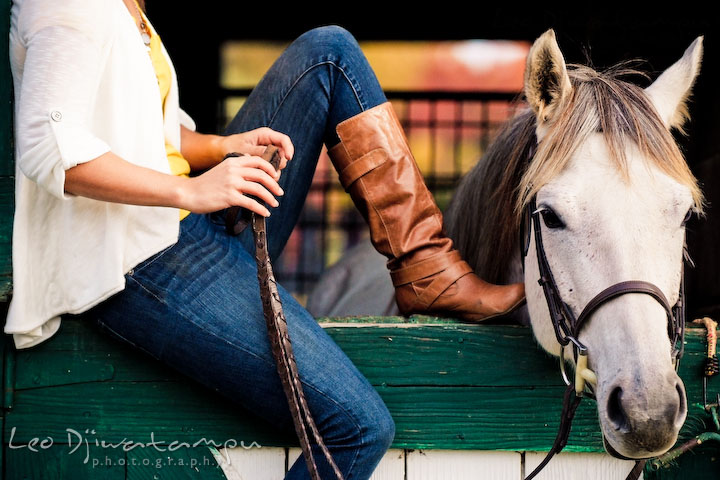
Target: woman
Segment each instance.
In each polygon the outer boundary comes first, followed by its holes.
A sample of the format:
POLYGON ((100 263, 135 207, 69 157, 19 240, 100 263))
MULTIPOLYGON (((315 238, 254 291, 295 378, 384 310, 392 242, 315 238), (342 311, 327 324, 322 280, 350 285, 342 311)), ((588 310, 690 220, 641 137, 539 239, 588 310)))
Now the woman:
MULTIPOLYGON (((249 228, 236 238, 225 233, 223 210, 236 204, 268 217, 270 257, 279 255, 298 217, 323 143, 327 146, 341 181, 368 222, 375 247, 387 256, 400 311, 444 314, 476 321, 508 311, 523 301, 522 285, 498 286, 487 284, 474 275, 442 232, 441 215, 421 179, 399 124, 374 75, 352 35, 338 27, 317 28, 299 37, 273 65, 221 136, 196 133, 192 119, 179 108, 175 71, 160 39, 135 0, 15 0, 11 12, 11 63, 15 83, 17 187, 13 244, 14 292, 4 332, 13 334, 17 348, 26 348, 50 338, 59 328, 61 315, 78 314, 159 360, 236 401, 283 429, 293 425, 269 348, 257 283, 249 228), (271 143, 281 149, 283 175, 257 156, 271 143), (275 208, 271 211, 247 195, 253 195, 275 208), (223 160, 230 151, 248 155, 223 160)), ((378 394, 303 307, 281 288, 281 296, 308 403, 331 453, 346 478, 368 478, 393 439, 394 423, 378 394)), ((308 478, 302 457, 291 468, 286 478, 308 478)), ((322 455, 316 455, 323 477, 329 476, 322 455)))

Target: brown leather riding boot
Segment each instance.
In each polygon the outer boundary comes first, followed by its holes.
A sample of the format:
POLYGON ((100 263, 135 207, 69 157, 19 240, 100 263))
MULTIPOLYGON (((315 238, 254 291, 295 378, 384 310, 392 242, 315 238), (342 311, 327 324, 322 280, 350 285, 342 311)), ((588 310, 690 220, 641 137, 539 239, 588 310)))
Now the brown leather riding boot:
POLYGON ((402 315, 416 313, 453 316, 468 320, 482 320, 509 312, 522 303, 524 296, 524 284, 496 285, 485 282, 476 276, 444 233, 441 213, 425 184, 410 150, 404 132, 389 101, 339 123, 336 130, 341 142, 329 150, 329 155, 339 175, 342 184, 369 225, 372 243, 379 252, 388 258, 387 266, 396 290, 396 300, 402 315))

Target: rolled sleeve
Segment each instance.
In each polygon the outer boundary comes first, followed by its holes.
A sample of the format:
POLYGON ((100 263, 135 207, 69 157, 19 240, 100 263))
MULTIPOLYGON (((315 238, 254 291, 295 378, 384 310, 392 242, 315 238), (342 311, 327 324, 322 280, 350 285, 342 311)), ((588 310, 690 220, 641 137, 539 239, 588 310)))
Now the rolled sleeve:
POLYGON ((32 8, 39 4, 50 5, 52 2, 36 2, 27 11, 20 37, 26 48, 21 85, 15 87, 20 91, 16 119, 17 164, 21 172, 56 197, 66 200, 74 195, 65 193, 65 170, 98 157, 110 150, 110 146, 93 133, 92 120, 95 98, 104 63, 106 38, 98 29, 106 15, 91 15, 87 10, 77 14, 63 2, 57 2, 67 7, 54 16, 52 6, 40 15, 32 8))
POLYGON ((179 120, 180 124, 193 131, 196 131, 196 125, 194 121, 182 108, 178 108, 178 112, 179 120))
POLYGON ((72 198, 74 195, 65 192, 65 170, 98 157, 112 149, 108 144, 94 135, 82 124, 72 123, 72 111, 61 107, 50 107, 46 113, 47 119, 33 131, 24 133, 25 149, 21 147, 18 162, 19 167, 23 174, 55 196, 62 199, 72 198), (35 133, 34 139, 31 133, 35 133))

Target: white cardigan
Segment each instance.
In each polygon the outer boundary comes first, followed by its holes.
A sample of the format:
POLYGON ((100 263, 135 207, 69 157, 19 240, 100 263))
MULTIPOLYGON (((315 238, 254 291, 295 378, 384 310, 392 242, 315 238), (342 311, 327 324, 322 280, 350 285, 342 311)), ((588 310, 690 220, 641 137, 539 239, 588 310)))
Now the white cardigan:
POLYGON ((121 0, 14 0, 11 11, 10 56, 15 92, 15 116, 16 200, 12 242, 13 292, 4 332, 13 335, 16 348, 27 348, 48 339, 59 329, 61 313, 81 313, 125 288, 124 274, 146 258, 178 241, 179 212, 176 208, 137 206, 99 201, 64 193, 65 170, 110 151, 133 163, 170 174, 164 138, 180 151, 180 123, 195 131, 194 121, 179 107, 177 80, 166 49, 162 48, 172 71, 172 82, 163 113, 156 75, 133 18, 121 0))

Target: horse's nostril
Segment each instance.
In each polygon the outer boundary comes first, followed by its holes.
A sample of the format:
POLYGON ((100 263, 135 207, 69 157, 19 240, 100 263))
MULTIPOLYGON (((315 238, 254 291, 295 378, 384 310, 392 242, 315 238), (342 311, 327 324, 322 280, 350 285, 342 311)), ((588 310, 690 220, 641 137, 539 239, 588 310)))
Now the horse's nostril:
POLYGON ((682 382, 678 381, 676 384, 676 390, 679 397, 679 401, 678 408, 675 419, 677 421, 682 421, 683 423, 687 412, 686 395, 682 382))
POLYGON ((628 420, 622 405, 622 387, 615 387, 608 398, 607 409, 607 414, 608 418, 616 430, 626 433, 629 431, 629 427, 628 420))

